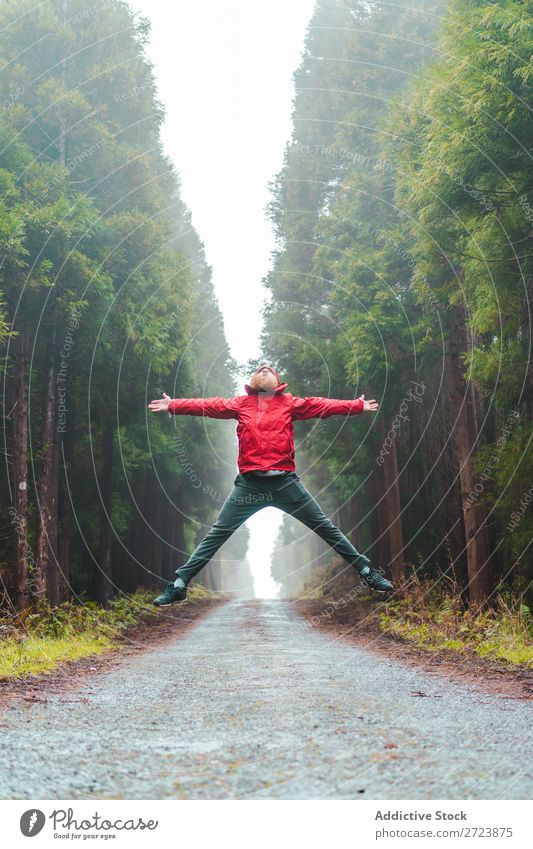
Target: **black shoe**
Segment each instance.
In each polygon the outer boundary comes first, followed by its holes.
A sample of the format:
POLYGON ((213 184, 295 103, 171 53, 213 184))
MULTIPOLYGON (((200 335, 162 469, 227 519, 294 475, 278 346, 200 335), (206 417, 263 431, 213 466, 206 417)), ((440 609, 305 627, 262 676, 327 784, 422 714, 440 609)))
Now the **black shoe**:
POLYGON ((164 606, 169 605, 177 601, 182 601, 186 599, 187 593, 187 587, 176 587, 172 582, 167 585, 162 593, 158 597, 153 600, 153 603, 158 606, 164 606))
POLYGON ((378 572, 366 565, 359 574, 363 583, 370 588, 383 592, 389 592, 394 589, 392 584, 378 572))

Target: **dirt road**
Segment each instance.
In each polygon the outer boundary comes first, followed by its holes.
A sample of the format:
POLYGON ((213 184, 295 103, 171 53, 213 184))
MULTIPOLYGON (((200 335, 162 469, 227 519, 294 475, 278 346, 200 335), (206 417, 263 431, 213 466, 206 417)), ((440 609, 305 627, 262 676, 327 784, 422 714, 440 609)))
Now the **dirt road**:
POLYGON ((287 603, 276 601, 234 601, 218 607, 176 641, 125 659, 119 667, 83 680, 77 688, 35 704, 17 700, 0 718, 3 754, 0 765, 0 796, 5 799, 164 798, 312 798, 433 799, 531 798, 533 787, 532 703, 494 696, 335 640, 310 628, 287 603))

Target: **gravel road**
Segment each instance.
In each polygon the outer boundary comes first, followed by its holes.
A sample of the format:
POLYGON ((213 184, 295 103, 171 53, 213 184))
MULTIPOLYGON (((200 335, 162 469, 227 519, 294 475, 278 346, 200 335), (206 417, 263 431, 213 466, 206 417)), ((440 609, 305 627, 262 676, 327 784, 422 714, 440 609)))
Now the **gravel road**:
POLYGON ((86 678, 75 690, 47 696, 46 703, 15 702, 0 718, 3 754, 0 765, 0 796, 5 799, 166 798, 306 799, 310 798, 433 799, 531 798, 533 787, 532 703, 487 694, 331 638, 309 627, 288 604, 280 601, 234 601, 218 607, 178 640, 128 658, 118 668, 86 678))

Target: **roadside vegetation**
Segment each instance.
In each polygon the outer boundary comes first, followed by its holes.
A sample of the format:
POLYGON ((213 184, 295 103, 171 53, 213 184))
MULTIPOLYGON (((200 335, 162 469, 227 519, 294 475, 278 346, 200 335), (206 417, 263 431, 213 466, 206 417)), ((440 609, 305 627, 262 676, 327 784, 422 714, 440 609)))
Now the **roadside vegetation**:
POLYGON ((318 627, 337 624, 340 630, 348 626, 350 633, 381 633, 413 645, 430 653, 445 650, 467 657, 474 654, 483 659, 503 662, 514 667, 533 668, 533 615, 524 595, 514 594, 508 585, 502 584, 496 589, 490 605, 476 608, 468 604, 457 577, 453 575, 445 581, 433 582, 420 578, 414 569, 410 572, 405 588, 388 599, 362 587, 341 561, 334 557, 326 567, 319 567, 311 580, 307 581, 296 605, 306 609, 312 624, 318 627))
POLYGON ((480 610, 466 607, 461 593, 450 590, 435 589, 426 584, 418 583, 400 599, 387 602, 379 616, 380 631, 411 642, 428 651, 444 649, 454 652, 463 653, 473 652, 483 658, 533 668, 533 622, 530 607, 503 587, 495 596, 493 606, 480 610))
MULTIPOLYGON (((156 619, 161 615, 152 605, 153 592, 140 590, 132 594, 116 597, 106 608, 94 601, 65 602, 54 608, 43 600, 37 607, 29 608, 19 614, 4 615, 0 620, 0 681, 51 672, 61 663, 103 654, 118 647, 121 641, 132 629, 156 619)), ((186 607, 218 598, 217 594, 199 585, 189 588, 186 607)))

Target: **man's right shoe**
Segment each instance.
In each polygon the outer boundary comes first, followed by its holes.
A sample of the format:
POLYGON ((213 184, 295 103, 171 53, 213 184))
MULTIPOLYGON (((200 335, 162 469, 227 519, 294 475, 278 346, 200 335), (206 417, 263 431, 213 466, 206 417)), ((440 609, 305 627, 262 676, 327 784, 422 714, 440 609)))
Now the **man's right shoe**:
POLYGON ((389 592, 394 589, 392 584, 378 572, 366 565, 359 573, 363 584, 373 589, 383 592, 389 592))
POLYGON ((187 593, 187 587, 176 587, 173 583, 169 583, 161 594, 153 600, 153 603, 158 606, 164 606, 169 605, 177 601, 182 601, 186 599, 187 593))

